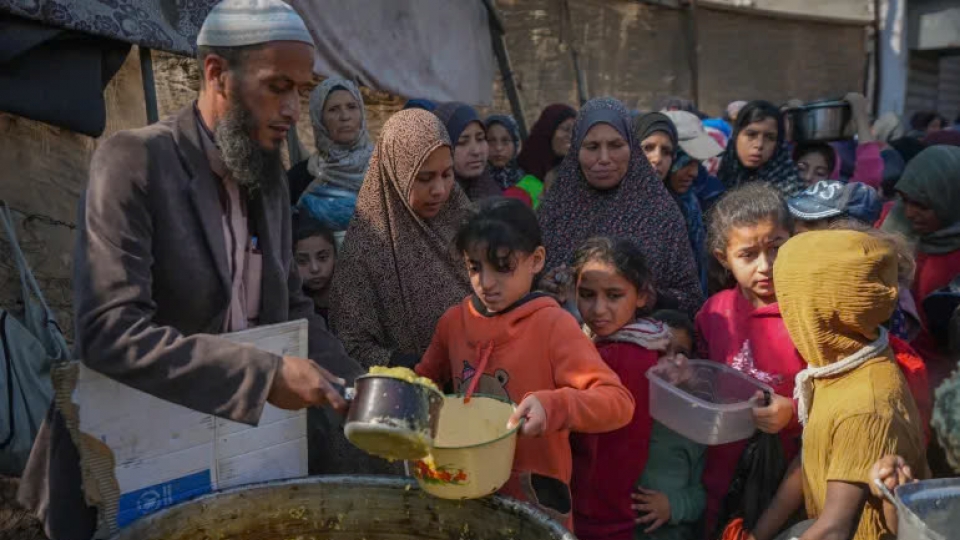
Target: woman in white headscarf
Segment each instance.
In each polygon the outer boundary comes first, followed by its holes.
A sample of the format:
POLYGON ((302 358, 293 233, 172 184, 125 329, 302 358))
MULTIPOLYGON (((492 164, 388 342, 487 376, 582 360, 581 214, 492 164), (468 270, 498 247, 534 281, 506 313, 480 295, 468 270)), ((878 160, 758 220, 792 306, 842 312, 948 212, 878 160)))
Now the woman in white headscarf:
POLYGON ((356 84, 344 79, 326 79, 310 95, 310 114, 315 137, 317 153, 294 167, 288 172, 291 194, 291 201, 303 211, 307 211, 320 221, 333 230, 345 230, 354 209, 356 196, 362 184, 373 149, 373 145, 369 136, 362 97, 356 84))

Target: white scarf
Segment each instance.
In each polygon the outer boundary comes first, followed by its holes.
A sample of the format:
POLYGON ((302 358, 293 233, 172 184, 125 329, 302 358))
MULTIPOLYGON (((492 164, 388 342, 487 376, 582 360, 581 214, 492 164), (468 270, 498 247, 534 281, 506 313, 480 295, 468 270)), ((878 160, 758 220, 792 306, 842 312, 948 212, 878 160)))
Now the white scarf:
POLYGON ((870 359, 878 357, 888 346, 888 331, 880 326, 880 333, 877 339, 854 354, 834 363, 821 367, 809 367, 796 375, 794 397, 798 405, 798 414, 801 424, 805 425, 808 419, 808 410, 813 397, 813 379, 831 377, 849 372, 857 368, 870 359))
POLYGON ((669 347, 671 338, 670 330, 663 322, 646 318, 642 318, 625 326, 610 336, 603 338, 596 338, 585 325, 588 336, 598 342, 624 342, 631 343, 652 351, 664 351, 669 347))

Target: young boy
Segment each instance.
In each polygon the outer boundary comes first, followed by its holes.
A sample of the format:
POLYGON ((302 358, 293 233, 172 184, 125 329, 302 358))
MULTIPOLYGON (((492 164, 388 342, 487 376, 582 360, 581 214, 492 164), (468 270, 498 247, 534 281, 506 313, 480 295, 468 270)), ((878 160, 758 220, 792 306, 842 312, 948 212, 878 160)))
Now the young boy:
POLYGON ((778 300, 789 335, 809 367, 797 375, 798 416, 804 425, 801 467, 792 466, 775 497, 752 533, 756 540, 769 540, 803 501, 809 520, 801 539, 840 538, 862 540, 893 538, 893 532, 884 515, 882 501, 871 495, 869 485, 873 464, 884 455, 897 453, 914 472, 927 470, 918 409, 889 347, 887 331, 881 326, 891 315, 896 304, 898 276, 896 251, 885 241, 856 231, 815 231, 795 236, 780 249, 774 268, 778 300))
MULTIPOLYGON (((705 447, 684 437, 655 421, 652 429, 646 468, 637 483, 637 492, 633 495, 634 507, 638 514, 637 525, 634 534, 635 540, 696 540, 702 537, 699 530, 706 504, 706 494, 701 480, 705 463, 705 447)), ((663 310, 653 313, 652 318, 666 324, 671 334, 671 342, 663 358, 669 362, 671 358, 689 359, 693 354, 695 339, 694 325, 686 314, 673 310, 663 310)), ((677 380, 689 379, 689 374, 676 373, 677 380)))

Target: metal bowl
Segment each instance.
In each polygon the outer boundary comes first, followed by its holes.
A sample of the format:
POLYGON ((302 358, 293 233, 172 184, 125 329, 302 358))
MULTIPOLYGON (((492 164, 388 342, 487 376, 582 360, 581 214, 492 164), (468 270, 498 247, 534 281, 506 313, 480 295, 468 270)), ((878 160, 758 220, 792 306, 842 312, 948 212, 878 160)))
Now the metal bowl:
POLYGON ((793 140, 799 142, 828 142, 852 138, 851 123, 851 111, 848 103, 841 100, 822 100, 805 104, 801 106, 788 109, 785 112, 791 122, 793 133, 793 140))
POLYGON ((284 540, 288 539, 345 540, 409 539, 426 540, 577 540, 562 526, 528 504, 498 496, 466 501, 449 501, 426 496, 412 481, 398 478, 327 476, 246 486, 208 495, 142 518, 122 530, 111 540, 284 540))

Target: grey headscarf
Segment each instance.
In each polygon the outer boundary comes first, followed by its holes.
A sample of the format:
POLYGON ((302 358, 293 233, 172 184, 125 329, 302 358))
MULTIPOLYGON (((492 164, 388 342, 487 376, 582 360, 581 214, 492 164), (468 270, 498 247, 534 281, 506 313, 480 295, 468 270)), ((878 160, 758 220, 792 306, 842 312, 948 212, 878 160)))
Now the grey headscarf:
MULTIPOLYGON (((310 95, 310 116, 314 131, 317 153, 308 159, 308 169, 316 184, 326 185, 358 192, 362 184, 367 167, 374 148, 369 135, 362 96, 355 84, 346 79, 325 79, 310 95), (352 95, 360 107, 361 123, 359 134, 354 142, 346 145, 334 142, 323 122, 323 110, 330 93, 343 88, 352 95)), ((310 193, 309 187, 304 193, 310 193)))

